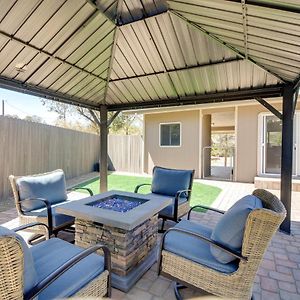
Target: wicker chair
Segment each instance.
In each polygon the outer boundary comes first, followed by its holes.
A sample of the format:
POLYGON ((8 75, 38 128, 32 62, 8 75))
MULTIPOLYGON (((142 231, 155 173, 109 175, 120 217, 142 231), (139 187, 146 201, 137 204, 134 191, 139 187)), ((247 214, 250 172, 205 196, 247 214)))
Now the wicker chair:
POLYGON ((76 187, 71 189, 66 190, 65 183, 65 178, 63 170, 59 169, 54 171, 45 173, 25 176, 18 176, 10 175, 9 177, 20 222, 20 224, 29 224, 33 222, 40 222, 48 225, 50 232, 57 235, 58 231, 68 228, 75 222, 73 217, 56 213, 55 206, 62 204, 65 201, 73 201, 85 197, 85 195, 81 193, 75 192, 75 190, 86 190, 92 196, 93 194, 91 190, 87 188, 76 187), (52 189, 53 183, 53 178, 55 175, 59 182, 60 180, 59 187, 62 200, 60 196, 55 186, 52 189), (21 195, 20 188, 20 181, 27 183, 26 184, 24 191, 25 196, 21 195), (52 201, 49 199, 49 195, 52 191, 56 191, 56 201, 52 201), (40 181, 44 183, 40 188, 40 190, 34 190, 40 181), (28 205, 33 208, 28 210, 28 205), (27 204, 27 209, 23 208, 27 204), (49 182, 48 187, 45 183, 49 182))
MULTIPOLYGON (((175 286, 175 294, 177 299, 181 299, 178 287, 189 287, 198 289, 215 295, 232 299, 250 299, 252 294, 252 286, 257 270, 270 241, 284 219, 286 214, 286 210, 278 198, 269 192, 261 189, 253 191, 254 196, 258 197, 261 201, 263 208, 252 210, 246 218, 245 228, 242 232, 242 246, 240 251, 235 251, 212 240, 210 234, 204 235, 200 234, 195 230, 185 230, 179 227, 181 222, 166 232, 162 239, 159 266, 159 273, 177 282, 175 286), (236 259, 232 265, 236 264, 234 271, 228 272, 222 272, 206 265, 187 258, 174 253, 175 251, 166 250, 167 244, 166 239, 170 233, 175 236, 177 242, 188 236, 188 238, 203 243, 204 247, 209 245, 210 249, 215 248, 223 251, 227 254, 233 255, 236 259)), ((200 226, 200 224, 185 220, 190 227, 200 226)), ((220 213, 225 213, 218 210, 210 209, 220 213)), ((187 217, 190 218, 190 211, 187 217)), ((224 267, 229 268, 228 264, 224 267)), ((199 248, 195 250, 199 251, 199 248)))
POLYGON ((91 247, 85 250, 59 239, 53 238, 42 242, 29 248, 21 237, 14 232, 36 226, 47 226, 42 223, 32 223, 20 227, 12 231, 0 226, 0 299, 4 300, 23 299, 27 300, 32 299, 59 299, 72 297, 85 298, 100 299, 104 296, 110 297, 111 293, 110 272, 111 264, 110 251, 104 246, 99 244, 91 247), (92 254, 101 248, 104 253, 104 257, 94 254, 92 254), (57 255, 59 251, 62 255, 57 255))
POLYGON ((151 193, 146 195, 151 199, 155 198, 157 199, 168 198, 173 198, 173 203, 159 212, 159 218, 162 218, 162 226, 160 232, 164 232, 164 224, 166 220, 171 220, 177 222, 179 221, 181 217, 188 213, 190 208, 189 201, 191 196, 194 173, 194 170, 185 170, 171 169, 155 166, 153 169, 153 175, 152 184, 146 184, 148 183, 141 184, 136 187, 134 192, 137 193, 142 186, 149 185, 151 186, 151 193))

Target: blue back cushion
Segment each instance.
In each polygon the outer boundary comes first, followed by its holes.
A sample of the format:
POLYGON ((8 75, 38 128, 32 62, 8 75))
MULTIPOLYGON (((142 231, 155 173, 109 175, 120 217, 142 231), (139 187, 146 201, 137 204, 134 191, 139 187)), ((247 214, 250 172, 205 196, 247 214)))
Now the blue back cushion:
POLYGON ((24 269, 23 280, 24 284, 23 291, 25 293, 29 291, 36 285, 37 281, 37 276, 36 271, 35 269, 32 255, 26 243, 22 237, 11 230, 8 229, 4 227, 0 226, 0 238, 5 237, 9 237, 16 238, 20 243, 22 248, 24 260, 24 269))
MULTIPOLYGON (((18 187, 20 199, 21 201, 25 199, 32 198, 43 198, 47 200, 52 204, 58 203, 67 200, 66 185, 64 173, 62 170, 57 170, 57 171, 36 176, 25 176, 17 179, 16 182, 18 187)), ((26 211, 30 211, 36 209, 42 208, 46 207, 42 203, 35 201, 31 202, 27 201, 22 204, 22 208, 26 211)))
POLYGON ((153 171, 152 188, 152 193, 160 194, 174 197, 178 191, 183 190, 189 189, 190 183, 192 179, 192 175, 193 171, 189 170, 182 170, 168 169, 157 167, 155 167, 153 171))
MULTIPOLYGON (((224 214, 215 227, 211 235, 211 239, 233 250, 240 251, 242 246, 244 232, 246 221, 250 212, 255 209, 259 209, 263 207, 261 200, 255 196, 249 195, 244 197, 237 202, 224 214)), ((211 252, 214 257, 220 262, 225 264, 235 260, 235 257, 215 247, 211 246, 211 252)))

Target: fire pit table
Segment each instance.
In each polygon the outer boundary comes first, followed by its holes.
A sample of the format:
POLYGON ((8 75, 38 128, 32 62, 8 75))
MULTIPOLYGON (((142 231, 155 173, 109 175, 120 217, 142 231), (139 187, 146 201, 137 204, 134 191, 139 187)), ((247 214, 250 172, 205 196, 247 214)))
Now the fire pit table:
POLYGON ((56 208, 57 212, 75 217, 75 244, 85 248, 98 243, 102 243, 108 246, 111 252, 112 258, 112 285, 121 290, 127 292, 148 269, 156 262, 157 254, 158 212, 164 208, 171 204, 172 199, 148 199, 146 195, 113 190, 108 192, 103 193, 61 205, 56 208))

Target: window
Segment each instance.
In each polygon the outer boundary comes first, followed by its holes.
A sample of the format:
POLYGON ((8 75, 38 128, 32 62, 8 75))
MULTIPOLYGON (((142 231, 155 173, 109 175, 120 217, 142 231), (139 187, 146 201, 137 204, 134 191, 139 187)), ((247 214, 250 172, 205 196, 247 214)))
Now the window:
POLYGON ((181 146, 181 124, 179 123, 170 123, 166 124, 160 124, 160 146, 181 146))

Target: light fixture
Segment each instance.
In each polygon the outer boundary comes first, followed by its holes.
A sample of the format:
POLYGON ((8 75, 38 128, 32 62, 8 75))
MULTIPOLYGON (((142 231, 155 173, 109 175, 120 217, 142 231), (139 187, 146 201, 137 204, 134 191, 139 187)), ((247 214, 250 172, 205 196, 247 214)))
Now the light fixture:
POLYGON ((19 72, 25 72, 27 70, 27 66, 26 63, 21 62, 21 63, 16 64, 15 67, 16 71, 19 72))

